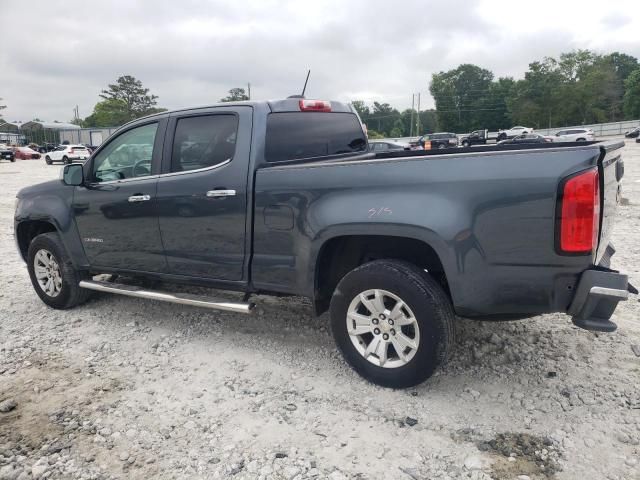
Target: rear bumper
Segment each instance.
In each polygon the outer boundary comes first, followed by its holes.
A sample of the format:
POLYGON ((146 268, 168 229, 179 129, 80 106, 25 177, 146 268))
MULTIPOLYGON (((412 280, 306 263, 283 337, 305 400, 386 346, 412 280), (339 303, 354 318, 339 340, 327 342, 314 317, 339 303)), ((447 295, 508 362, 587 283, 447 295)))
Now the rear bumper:
POLYGON ((575 295, 567 313, 572 316, 572 320, 575 325, 588 330, 604 332, 611 332, 617 329, 617 325, 609 320, 616 308, 619 302, 627 299, 630 291, 636 290, 628 284, 628 276, 606 268, 593 268, 583 272, 577 285, 575 295))

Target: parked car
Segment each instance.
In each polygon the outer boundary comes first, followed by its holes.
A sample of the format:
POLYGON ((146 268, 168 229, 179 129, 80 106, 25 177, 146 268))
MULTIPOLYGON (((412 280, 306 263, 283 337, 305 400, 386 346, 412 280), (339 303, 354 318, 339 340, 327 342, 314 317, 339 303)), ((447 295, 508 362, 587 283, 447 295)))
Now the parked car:
POLYGON ((411 150, 411 146, 407 143, 390 141, 382 140, 373 140, 369 142, 369 151, 377 153, 381 153, 390 151, 394 151, 411 150))
POLYGON ((39 153, 28 147, 14 147, 14 154, 16 159, 24 160, 29 159, 38 159, 42 157, 39 153))
POLYGON ((595 136, 594 131, 590 129, 580 128, 573 129, 569 129, 558 131, 555 135, 553 141, 558 142, 590 141, 595 141, 595 136))
POLYGON ((636 127, 630 131, 628 131, 625 133, 625 137, 628 138, 638 138, 640 135, 640 127, 636 127))
POLYGON ((426 142, 430 142, 430 149, 440 149, 458 147, 458 138, 455 133, 443 132, 438 133, 433 133, 424 135, 419 138, 417 143, 424 149, 426 142))
POLYGON ((510 129, 506 130, 500 130, 498 134, 497 140, 498 142, 507 139, 516 137, 524 134, 528 134, 533 132, 533 128, 531 128, 520 126, 515 126, 510 129))
POLYGON ((6 144, 0 144, 0 159, 3 160, 8 160, 11 162, 15 162, 15 155, 13 149, 9 148, 6 144))
POLYGON ((501 146, 510 145, 533 144, 540 144, 549 143, 553 142, 552 137, 535 134, 523 134, 518 136, 511 139, 503 140, 496 143, 501 146))
POLYGON ((52 151, 56 148, 57 148, 57 145, 53 143, 44 143, 44 144, 38 147, 37 151, 42 154, 52 151))
POLYGON ((486 144, 488 139, 488 130, 477 130, 473 131, 468 135, 464 136, 460 139, 462 147, 468 147, 472 145, 479 144, 486 144))
POLYGON ((56 148, 45 156, 45 160, 48 165, 50 165, 54 162, 70 163, 75 160, 84 161, 90 157, 90 153, 84 145, 61 145, 56 148))
POLYGON ((92 290, 241 313, 254 311, 248 297, 255 292, 309 297, 316 314, 330 310, 331 331, 343 356, 357 372, 376 384, 396 388, 413 386, 431 376, 454 345, 455 317, 515 319, 553 312, 568 312, 575 325, 589 330, 609 332, 617 328, 609 318, 631 289, 627 276, 608 267, 614 250, 609 243, 617 207, 616 198, 623 173, 622 142, 593 143, 578 147, 546 143, 527 153, 527 145, 480 146, 471 153, 457 150, 398 151, 381 158, 368 151, 367 139, 354 108, 339 102, 292 98, 280 101, 227 103, 195 109, 165 112, 130 122, 112 135, 85 164, 64 165, 61 179, 27 187, 17 194, 14 227, 19 254, 25 261, 35 292, 50 308, 69 309, 87 300, 92 290), (245 292, 245 300, 235 302, 182 293, 177 288, 162 292, 130 284, 121 276, 160 279, 169 285, 188 284, 245 292), (205 145, 196 156, 184 155, 194 144, 205 145), (114 274, 111 280, 93 278, 100 273, 114 274))

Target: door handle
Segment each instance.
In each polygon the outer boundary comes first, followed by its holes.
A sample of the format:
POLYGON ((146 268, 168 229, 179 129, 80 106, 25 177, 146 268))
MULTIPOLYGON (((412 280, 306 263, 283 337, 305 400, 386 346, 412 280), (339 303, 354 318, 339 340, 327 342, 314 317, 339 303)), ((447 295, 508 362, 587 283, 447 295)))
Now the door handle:
POLYGON ((133 203, 139 202, 148 201, 151 199, 151 195, 144 195, 138 194, 140 195, 133 195, 128 198, 128 202, 133 203))
POLYGON ((211 190, 206 192, 206 196, 209 197, 224 197, 235 196, 236 194, 236 190, 218 189, 214 190, 211 190))

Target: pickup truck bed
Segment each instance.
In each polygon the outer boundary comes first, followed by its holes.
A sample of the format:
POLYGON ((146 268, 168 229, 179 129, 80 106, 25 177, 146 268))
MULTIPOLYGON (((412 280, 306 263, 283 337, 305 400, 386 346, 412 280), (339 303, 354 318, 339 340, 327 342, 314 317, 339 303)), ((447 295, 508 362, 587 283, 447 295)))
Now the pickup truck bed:
POLYGON ((368 153, 365 132, 352 106, 331 102, 292 98, 273 102, 243 102, 158 114, 124 126, 99 148, 85 165, 65 165, 61 180, 29 187, 19 192, 15 218, 16 240, 38 296, 53 308, 70 308, 86 300, 90 289, 243 313, 251 312, 251 303, 233 304, 171 292, 157 292, 114 282, 98 282, 91 276, 102 273, 227 289, 250 293, 301 295, 311 299, 317 314, 330 310, 332 330, 344 357, 358 372, 375 383, 395 387, 414 385, 428 377, 444 360, 453 341, 455 316, 511 320, 551 312, 568 312, 577 326, 606 332, 617 328, 609 319, 618 302, 633 291, 624 275, 608 268, 613 249, 609 242, 624 168, 620 154, 622 142, 552 144, 536 146, 493 146, 379 154, 368 153))
POLYGON ((581 273, 603 261, 617 204, 618 179, 623 168, 619 155, 622 142, 609 142, 508 149, 492 146, 436 152, 419 152, 380 154, 372 158, 303 162, 257 169, 255 185, 255 206, 264 218, 255 224, 252 278, 255 288, 304 295, 313 298, 323 293, 315 281, 320 247, 335 238, 347 235, 377 235, 414 239, 428 245, 439 258, 456 313, 462 316, 484 317, 488 316, 519 317, 567 310, 572 301, 581 273), (596 255, 565 256, 556 251, 556 205, 559 186, 563 178, 600 164, 604 174, 604 200, 600 241, 596 255), (300 220, 286 229, 273 228, 268 225, 275 214, 300 220))

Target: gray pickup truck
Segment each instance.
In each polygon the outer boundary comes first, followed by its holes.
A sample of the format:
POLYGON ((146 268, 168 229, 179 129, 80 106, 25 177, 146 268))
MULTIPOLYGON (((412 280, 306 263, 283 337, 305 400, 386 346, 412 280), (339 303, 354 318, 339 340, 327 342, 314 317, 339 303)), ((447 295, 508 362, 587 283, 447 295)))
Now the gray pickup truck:
POLYGON ((252 312, 251 294, 297 295, 311 298, 316 314, 330 310, 332 330, 339 349, 356 371, 374 383, 395 388, 412 386, 428 378, 445 359, 454 342, 454 321, 457 316, 496 320, 525 318, 549 312, 567 312, 578 326, 595 331, 613 331, 617 326, 609 320, 618 303, 632 291, 626 276, 608 267, 614 248, 609 244, 623 171, 620 141, 499 147, 492 146, 424 152, 368 153, 366 134, 352 106, 336 102, 291 98, 279 101, 230 103, 164 113, 133 121, 116 131, 84 164, 64 165, 59 179, 20 190, 15 215, 15 238, 37 294, 48 306, 65 310, 85 301, 93 290, 244 313, 252 312), (244 299, 236 303, 171 291, 171 284, 187 284, 244 292, 244 299), (145 288, 130 278, 161 281, 163 290, 145 288))

